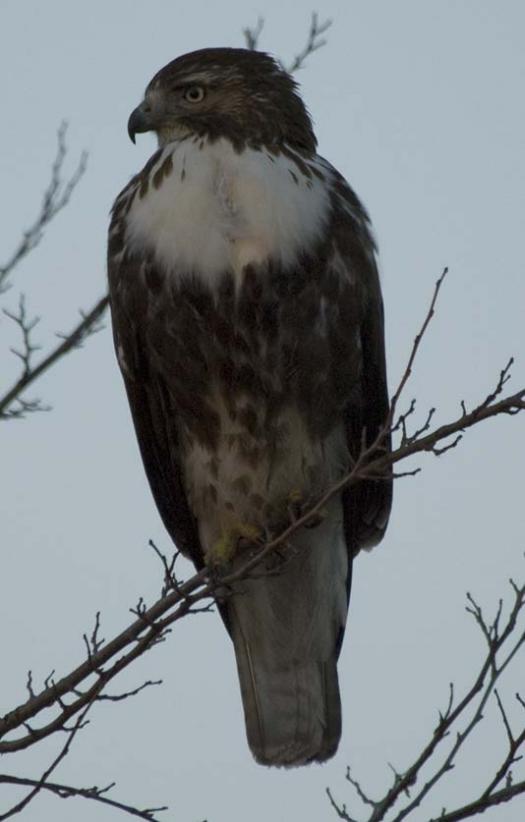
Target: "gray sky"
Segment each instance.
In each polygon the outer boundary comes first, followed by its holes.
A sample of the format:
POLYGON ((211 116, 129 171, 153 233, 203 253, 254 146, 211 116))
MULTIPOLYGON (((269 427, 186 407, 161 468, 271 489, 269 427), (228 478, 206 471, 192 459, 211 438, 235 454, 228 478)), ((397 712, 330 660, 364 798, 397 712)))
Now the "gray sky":
MULTIPOLYGON (((392 520, 384 543, 356 561, 348 629, 340 666, 345 731, 338 755, 326 765, 288 772, 267 770, 253 763, 246 744, 232 647, 216 615, 197 616, 178 625, 167 642, 152 651, 113 688, 134 686, 146 678, 162 678, 165 684, 124 704, 100 706, 55 779, 85 786, 117 781, 114 797, 142 806, 169 804, 166 820, 225 822, 335 819, 323 791, 327 784, 356 816, 360 805, 344 779, 347 763, 374 795, 390 783, 389 761, 401 771, 416 756, 446 701, 449 680, 464 688, 476 672, 484 649, 479 633, 464 611, 464 593, 470 589, 490 611, 507 588, 508 576, 524 579, 523 419, 507 418, 482 424, 446 457, 418 459, 422 474, 397 483, 392 520)), ((316 125, 321 151, 348 179, 370 210, 379 243, 387 319, 387 346, 391 390, 397 384, 438 274, 450 266, 438 313, 422 349, 405 402, 417 395, 421 419, 434 404, 441 422, 488 394, 510 354, 516 355, 514 390, 525 381, 524 311, 525 119, 523 114, 525 5, 519 0, 468 0, 352 2, 323 2, 323 14, 334 19, 327 44, 297 76, 316 125)), ((75 323, 77 308, 88 308, 104 290, 107 216, 113 198, 155 148, 148 134, 134 148, 126 136, 126 119, 153 73, 176 55, 198 47, 242 44, 241 28, 263 14, 268 22, 260 45, 288 61, 304 42, 311 6, 287 0, 260 3, 151 0, 147 3, 4 0, 0 5, 0 80, 3 105, 0 160, 2 215, 1 258, 6 258, 38 208, 54 151, 56 126, 64 116, 70 123, 71 167, 83 147, 90 151, 89 169, 70 207, 55 221, 39 250, 22 265, 3 305, 14 308, 20 288, 28 293, 29 307, 42 317, 39 340, 44 344, 75 323)), ((140 594, 151 603, 159 590, 160 570, 146 548, 149 537, 170 549, 143 475, 108 328, 58 366, 32 391, 54 406, 52 413, 1 425, 2 500, 1 647, 0 711, 22 701, 27 668, 42 680, 53 668, 63 674, 83 658, 82 636, 100 608, 106 639, 125 625, 140 594)), ((493 705, 486 724, 416 821, 475 797, 506 743, 493 705)), ((84 802, 41 797, 25 814, 26 820, 112 820, 125 817, 84 802)), ((56 742, 1 763, 1 770, 35 776, 52 758, 56 742)), ((525 659, 521 657, 501 690, 510 702, 525 678, 525 659)), ((523 820, 524 802, 484 815, 484 822, 523 820)), ((0 325, 2 352, 15 342, 14 328, 4 319, 0 325)), ((2 383, 9 384, 17 372, 14 358, 3 356, 2 383)))

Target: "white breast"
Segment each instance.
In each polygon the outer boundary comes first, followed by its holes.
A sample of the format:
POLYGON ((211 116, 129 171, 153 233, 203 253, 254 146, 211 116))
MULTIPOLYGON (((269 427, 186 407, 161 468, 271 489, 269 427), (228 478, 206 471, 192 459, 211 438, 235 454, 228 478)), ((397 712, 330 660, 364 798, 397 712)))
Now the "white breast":
POLYGON ((273 156, 262 150, 245 149, 242 153, 236 153, 229 141, 222 139, 212 144, 184 140, 167 145, 150 173, 150 184, 143 198, 136 194, 127 218, 126 241, 131 248, 149 248, 161 264, 176 274, 194 273, 212 284, 217 276, 229 270, 240 276, 245 265, 270 258, 286 266, 292 263, 299 252, 312 246, 321 233, 328 211, 328 193, 326 184, 316 176, 306 177, 293 160, 283 155, 273 156), (172 162, 171 170, 156 189, 151 180, 170 154, 172 162))

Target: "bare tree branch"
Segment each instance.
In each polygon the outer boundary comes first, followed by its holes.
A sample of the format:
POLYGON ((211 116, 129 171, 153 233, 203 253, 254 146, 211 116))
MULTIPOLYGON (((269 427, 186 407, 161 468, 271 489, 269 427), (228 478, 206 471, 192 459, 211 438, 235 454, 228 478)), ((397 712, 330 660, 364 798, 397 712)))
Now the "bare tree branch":
POLYGON ((317 13, 313 12, 311 18, 310 26, 305 46, 293 59, 289 65, 284 67, 287 72, 291 74, 304 67, 306 59, 314 52, 326 45, 326 40, 321 37, 330 27, 333 23, 330 19, 320 22, 317 13))
POLYGON ((87 152, 82 152, 78 165, 69 179, 64 180, 63 176, 64 164, 67 153, 66 139, 67 123, 63 122, 60 126, 57 133, 57 148, 51 171, 51 178, 45 191, 39 213, 32 224, 24 233, 18 244, 4 265, 0 267, 0 294, 9 288, 9 278, 15 268, 42 240, 46 228, 54 218, 69 202, 74 191, 86 169, 87 163, 87 152))
POLYGON ((26 308, 25 295, 22 293, 19 298, 18 312, 16 314, 4 308, 3 313, 19 327, 22 333, 22 351, 12 348, 10 349, 13 354, 21 360, 23 367, 23 376, 27 376, 31 369, 33 354, 37 351, 41 349, 41 346, 34 344, 31 338, 32 332, 40 320, 39 317, 28 318, 26 308))
POLYGON ((245 41, 246 48, 250 50, 255 50, 258 48, 260 37, 264 27, 265 22, 263 17, 258 17, 256 24, 253 28, 247 27, 242 30, 245 41))
MULTIPOLYGON (((39 319, 28 320, 25 311, 25 297, 21 295, 18 314, 4 312, 22 329, 23 347, 21 351, 12 348, 13 353, 22 360, 23 368, 22 373, 12 386, 0 398, 0 419, 20 419, 31 413, 50 410, 50 406, 44 405, 40 399, 26 399, 22 393, 43 374, 69 352, 80 346, 85 339, 99 329, 99 322, 108 305, 108 297, 104 296, 86 313, 81 312, 82 320, 68 335, 59 334, 63 342, 48 353, 38 364, 33 365, 34 353, 40 348, 32 343, 31 333, 39 319)), ((63 181, 63 167, 67 152, 66 141, 67 124, 63 123, 59 128, 57 136, 58 143, 56 156, 52 166, 51 179, 45 192, 40 212, 31 227, 25 231, 23 237, 7 262, 0 270, 0 293, 9 287, 8 278, 18 263, 38 245, 48 224, 68 203, 86 168, 87 154, 82 153, 78 166, 68 181, 63 181)), ((297 54, 288 70, 292 72, 301 68, 309 55, 323 46, 327 42, 321 38, 331 24, 330 20, 320 22, 317 14, 313 12, 307 40, 303 49, 297 54)), ((254 28, 243 29, 247 48, 256 49, 264 26, 264 18, 259 18, 254 28)))
MULTIPOLYGON (((394 422, 400 397, 412 373, 413 366, 422 341, 434 315, 437 302, 442 285, 448 273, 448 267, 445 267, 435 284, 429 307, 425 316, 422 324, 414 340, 407 364, 397 388, 392 398, 390 408, 389 418, 387 422, 388 428, 394 431, 398 429, 399 423, 394 422)), ((400 416, 405 420, 407 416, 412 413, 415 407, 415 400, 412 400, 408 413, 400 416)), ((426 425, 425 427, 420 430, 426 430, 426 425)), ((433 416, 434 411, 429 416, 433 416)), ((431 420, 427 418, 429 424, 431 420)))
MULTIPOLYGON (((110 798, 105 794, 114 787, 115 782, 101 789, 96 786, 88 788, 77 788, 64 784, 18 777, 6 774, 0 774, 0 783, 22 786, 27 786, 50 792, 62 799, 78 797, 98 802, 122 811, 128 814, 150 822, 161 822, 155 814, 167 810, 167 806, 152 808, 140 809, 110 798)), ((2 815, 0 820, 8 818, 8 816, 2 815)))
POLYGON ((481 814, 489 808, 509 802, 516 797, 525 793, 525 781, 522 781, 492 794, 489 798, 481 798, 455 811, 448 813, 444 813, 428 822, 457 822, 481 814))
POLYGON ((338 817, 346 822, 358 822, 355 818, 349 816, 345 803, 340 804, 335 800, 329 787, 328 786, 325 790, 331 805, 338 817))
MULTIPOLYGON (((311 18, 310 25, 305 46, 296 55, 288 66, 280 61, 279 62, 283 69, 291 74, 303 68, 308 57, 316 51, 326 45, 326 41, 323 36, 333 23, 330 19, 320 22, 317 12, 313 12, 311 18)), ((264 18, 259 17, 253 28, 247 27, 243 29, 243 34, 245 41, 246 49, 255 50, 259 48, 260 39, 265 23, 264 18)))
MULTIPOLYGON (((80 346, 85 339, 100 328, 100 320, 108 304, 107 295, 98 301, 87 313, 81 311, 81 321, 67 334, 58 334, 62 342, 47 353, 39 362, 35 363, 35 354, 42 348, 33 341, 33 332, 40 318, 28 316, 25 295, 21 293, 17 312, 3 308, 3 313, 16 323, 22 334, 22 345, 18 348, 12 346, 11 351, 22 363, 21 373, 14 383, 0 398, 0 419, 20 419, 31 413, 49 410, 49 406, 43 404, 40 399, 28 399, 23 396, 25 390, 67 353, 80 346)), ((40 210, 32 225, 27 229, 6 263, 0 269, 0 294, 10 287, 10 278, 17 265, 38 246, 44 235, 46 229, 59 212, 69 204, 71 197, 86 169, 87 153, 83 152, 76 168, 69 178, 64 178, 64 166, 67 154, 66 137, 67 125, 64 121, 57 131, 57 151, 52 165, 50 180, 44 194, 40 210)))
MULTIPOLYGON (((102 803, 142 819, 157 820, 156 814, 166 808, 138 809, 106 796, 114 786, 79 788, 48 781, 50 776, 68 753, 78 731, 85 725, 87 713, 96 701, 122 701, 161 681, 151 679, 124 693, 109 694, 105 690, 110 682, 137 658, 164 639, 175 622, 189 614, 209 611, 217 597, 224 598, 241 579, 274 572, 261 567, 270 556, 282 556, 291 535, 317 517, 330 499, 346 487, 366 479, 380 482, 390 477, 394 464, 425 450, 439 457, 458 446, 466 430, 484 420, 501 414, 514 415, 525 409, 525 389, 503 397, 513 361, 512 357, 503 368, 493 389, 470 412, 461 399, 461 414, 453 422, 431 429, 436 408, 430 409, 420 426, 413 426, 416 404, 414 399, 404 413, 397 409, 412 372, 418 351, 432 319, 447 268, 437 280, 427 314, 415 338, 406 367, 392 401, 388 419, 374 441, 354 459, 347 474, 307 510, 291 511, 289 525, 266 543, 246 544, 242 568, 204 569, 183 582, 175 574, 177 551, 170 560, 150 541, 163 567, 162 597, 149 608, 141 598, 132 612, 137 619, 109 643, 100 637, 100 613, 96 615, 94 630, 83 636, 87 656, 79 666, 56 682, 52 671, 41 690, 36 689, 31 670, 26 677, 27 700, 0 719, 0 754, 23 750, 56 733, 66 733, 66 742, 39 780, 0 774, 0 783, 30 787, 29 794, 0 817, 0 821, 20 813, 43 789, 61 798, 81 797, 102 803), (392 433, 399 433, 399 446, 387 454, 384 444, 392 433)), ((392 821, 400 822, 415 811, 434 787, 454 766, 462 747, 481 722, 487 702, 494 693, 508 745, 507 752, 480 797, 458 809, 440 814, 440 822, 452 822, 470 817, 525 792, 525 781, 513 784, 511 767, 521 760, 525 729, 515 733, 495 685, 525 643, 525 631, 516 636, 517 626, 525 601, 525 588, 511 582, 515 599, 507 620, 503 621, 501 599, 493 622, 487 622, 480 606, 468 595, 468 612, 474 617, 487 645, 486 657, 472 685, 458 702, 451 684, 448 702, 425 748, 404 772, 394 770, 393 784, 380 800, 371 799, 348 769, 346 777, 366 809, 368 822, 379 822, 401 801, 406 801, 392 821), (434 767, 434 754, 447 740, 452 743, 442 762, 434 767), (473 714, 452 740, 451 732, 464 717, 468 708, 474 708, 473 714), (422 782, 422 769, 433 766, 433 773, 422 782)), ((23 365, 19 377, 0 399, 0 418, 11 419, 46 409, 39 399, 25 400, 24 393, 36 380, 98 329, 109 300, 104 295, 65 336, 35 364, 35 355, 40 348, 32 337, 39 318, 29 318, 23 293, 16 311, 3 310, 22 332, 22 346, 10 349, 23 365)), ((82 154, 77 167, 69 179, 64 180, 63 171, 66 154, 66 124, 60 125, 57 137, 57 151, 40 211, 0 271, 0 293, 8 289, 14 268, 40 243, 50 222, 67 204, 86 168, 86 153, 82 154)), ((305 45, 286 68, 291 74, 303 67, 308 57, 326 44, 323 38, 332 21, 321 22, 314 12, 305 45)), ((253 28, 243 30, 247 48, 258 49, 265 22, 261 17, 253 28)), ((328 798, 338 817, 348 822, 357 822, 343 805, 338 805, 327 787, 328 798)), ((394 477, 413 476, 421 468, 394 473, 394 477)), ((518 693, 515 697, 524 708, 525 702, 518 693)))
MULTIPOLYGON (((525 611, 525 585, 519 587, 511 580, 514 600, 505 623, 501 628, 502 603, 500 599, 494 621, 490 624, 485 620, 481 608, 469 593, 467 612, 473 616, 487 644, 486 656, 474 681, 462 698, 454 705, 454 690, 451 684, 448 704, 445 712, 439 714, 439 720, 424 748, 411 765, 401 773, 394 772, 393 785, 380 800, 371 801, 357 781, 347 772, 347 777, 364 805, 372 807, 372 812, 366 816, 366 822, 381 822, 404 795, 410 800, 391 817, 392 822, 400 822, 412 814, 440 780, 455 767, 457 757, 465 743, 482 721, 487 702, 494 692, 508 741, 508 751, 487 787, 476 801, 448 813, 444 810, 438 820, 460 820, 477 814, 488 807, 508 801, 521 793, 525 793, 525 781, 512 785, 511 768, 520 758, 518 751, 525 743, 525 728, 514 736, 495 685, 525 644, 525 630, 517 631, 518 621, 525 611), (435 764, 436 752, 450 736, 455 728, 455 738, 440 765, 435 764), (426 765, 433 766, 433 772, 415 792, 414 790, 426 765), (475 709, 463 728, 458 729, 458 724, 466 715, 469 708, 475 704, 475 709), (505 788, 496 790, 505 779, 505 788)), ((342 819, 350 819, 344 805, 338 805, 328 788, 329 801, 342 819)))
MULTIPOLYGON (((65 355, 74 349, 80 347, 85 340, 100 329, 100 321, 108 305, 108 297, 104 296, 86 313, 81 312, 82 319, 67 335, 59 334, 62 341, 34 366, 30 357, 35 348, 24 358, 24 352, 18 355, 23 359, 24 369, 20 377, 6 392, 0 399, 0 419, 15 419, 24 417, 26 413, 37 410, 44 410, 39 400, 26 400, 21 396, 26 389, 65 355)), ((20 324, 19 318, 11 317, 16 320, 20 324)))
MULTIPOLYGON (((437 282, 422 329, 416 337, 408 362, 393 400, 393 410, 384 428, 369 447, 364 447, 353 463, 350 472, 326 492, 320 500, 299 516, 294 516, 281 533, 263 544, 254 544, 245 551, 246 561, 236 570, 203 569, 183 583, 176 581, 172 564, 164 558, 165 586, 167 593, 148 609, 141 600, 134 612, 137 618, 131 625, 110 642, 91 647, 86 660, 73 671, 0 719, 0 754, 20 750, 53 733, 100 695, 109 682, 135 659, 162 639, 170 626, 187 614, 209 610, 216 595, 232 588, 234 584, 254 573, 268 557, 286 545, 291 535, 318 515, 330 499, 344 488, 366 479, 381 481, 388 476, 392 465, 417 453, 429 451, 435 454, 443 453, 443 449, 436 449, 437 444, 486 419, 502 414, 514 414, 525 408, 525 389, 498 400, 509 377, 510 361, 500 373, 496 386, 471 412, 464 407, 459 418, 417 438, 409 437, 407 443, 388 453, 383 445, 391 429, 395 407, 410 374, 416 354, 434 311, 437 296, 443 280, 443 274, 437 282), (8 734, 23 727, 48 707, 55 706, 67 696, 71 697, 69 701, 60 705, 55 717, 46 723, 14 739, 3 739, 8 734)), ((400 794, 409 783, 406 774, 395 788, 400 794)), ((456 712, 451 711, 445 722, 451 722, 456 712)), ((502 634, 496 638, 499 643, 502 639, 502 634)))
MULTIPOLYGON (((140 818, 160 822, 154 814, 167 809, 167 806, 142 809, 108 798, 107 793, 115 786, 113 782, 102 789, 95 786, 88 788, 78 788, 49 781, 49 777, 67 755, 78 731, 87 725, 86 715, 96 701, 106 700, 115 702, 124 700, 136 695, 149 686, 158 685, 161 681, 148 680, 130 691, 114 695, 93 692, 90 699, 84 702, 85 706, 72 727, 68 728, 64 722, 56 729, 67 733, 66 742, 55 759, 38 780, 6 774, 0 774, 0 784, 7 784, 32 787, 31 791, 20 801, 0 815, 0 822, 21 812, 37 795, 43 789, 63 798, 80 797, 93 800, 113 807, 140 818)), ((89 639, 84 635, 90 649, 99 649, 105 641, 98 638, 101 614, 97 613, 93 631, 89 639)), ((35 698, 32 674, 29 670, 26 686, 30 695, 30 700, 35 698)), ((38 741, 38 735, 25 721, 24 726, 31 737, 38 741)), ((61 696, 57 694, 56 701, 62 710, 66 712, 67 708, 61 696)), ((46 688, 50 687, 48 676, 45 683, 46 688)), ((73 689, 71 693, 82 694, 78 690, 73 689)))
MULTIPOLYGON (((57 756, 43 774, 40 779, 32 782, 32 790, 19 802, 6 812, 0 815, 0 822, 13 816, 21 812, 35 797, 44 786, 50 776, 60 763, 67 755, 74 740, 77 734, 87 723, 85 718, 91 706, 90 702, 78 717, 72 729, 66 733, 68 733, 66 742, 57 756)), ((0 782, 4 781, 0 776, 0 782)))

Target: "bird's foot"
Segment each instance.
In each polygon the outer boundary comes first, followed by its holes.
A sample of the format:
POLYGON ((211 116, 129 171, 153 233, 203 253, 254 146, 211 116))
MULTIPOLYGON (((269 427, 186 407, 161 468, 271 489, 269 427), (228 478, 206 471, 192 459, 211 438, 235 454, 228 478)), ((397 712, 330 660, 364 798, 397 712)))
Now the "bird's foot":
POLYGON ((223 567, 232 561, 238 550, 251 546, 260 541, 262 534, 260 527, 244 522, 239 520, 231 524, 229 528, 225 529, 213 547, 209 558, 209 562, 214 565, 223 567))

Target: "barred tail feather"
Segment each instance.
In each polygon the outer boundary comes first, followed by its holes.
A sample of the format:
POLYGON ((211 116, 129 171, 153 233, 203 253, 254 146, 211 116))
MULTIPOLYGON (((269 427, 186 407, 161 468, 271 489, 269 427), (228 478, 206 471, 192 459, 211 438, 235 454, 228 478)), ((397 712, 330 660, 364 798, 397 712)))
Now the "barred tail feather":
POLYGON ((229 600, 228 614, 236 656, 249 745, 256 760, 265 765, 294 766, 327 759, 336 752, 341 732, 341 708, 336 664, 339 640, 346 619, 348 562, 339 501, 335 501, 331 511, 317 527, 303 530, 294 535, 294 544, 287 549, 292 555, 277 573, 262 574, 254 579, 244 580, 229 600))
POLYGON ((323 761, 331 757, 337 749, 341 732, 341 711, 336 664, 335 659, 325 662, 313 662, 308 664, 291 663, 288 670, 266 669, 249 658, 249 648, 237 648, 237 660, 245 717, 248 741, 254 757, 260 764, 280 766, 298 766, 314 761, 323 761))

